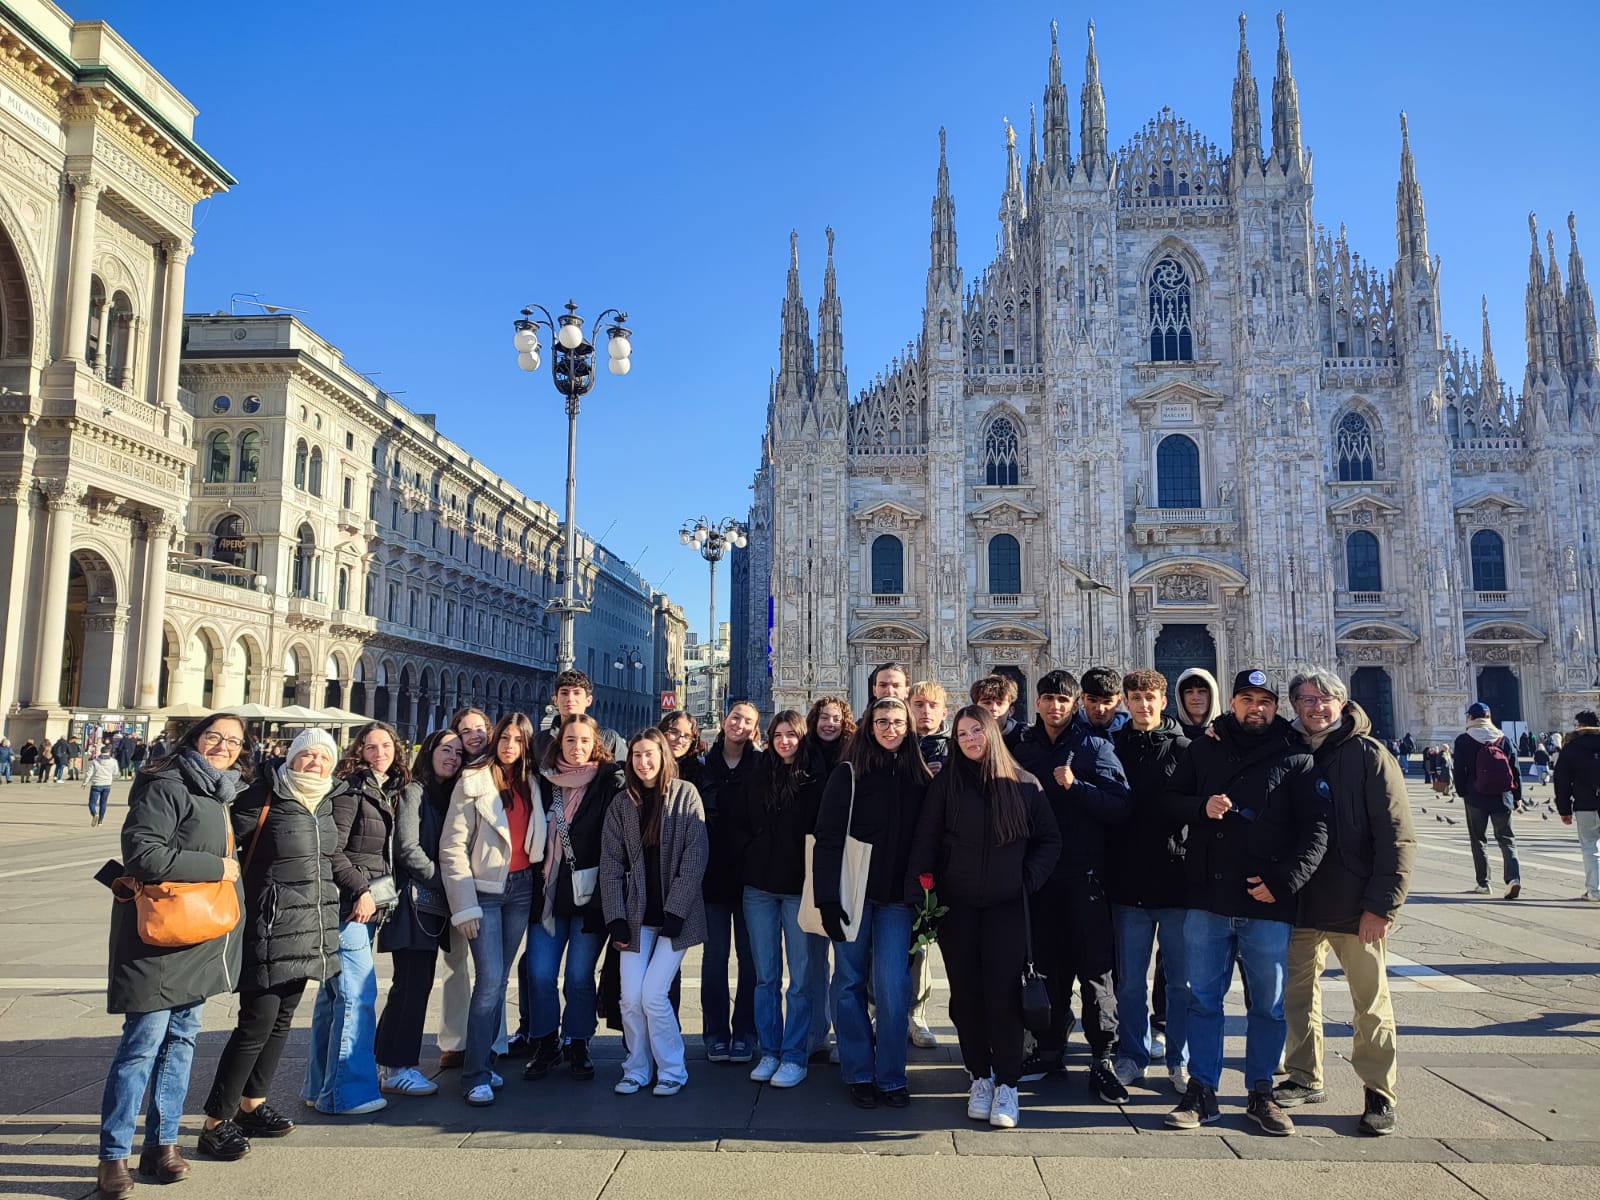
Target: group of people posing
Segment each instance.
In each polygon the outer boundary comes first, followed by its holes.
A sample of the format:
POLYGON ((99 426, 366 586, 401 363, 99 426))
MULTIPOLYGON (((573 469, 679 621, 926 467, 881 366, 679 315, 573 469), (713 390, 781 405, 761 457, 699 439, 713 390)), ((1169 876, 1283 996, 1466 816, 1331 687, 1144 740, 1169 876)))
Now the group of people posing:
POLYGON ((406 763, 395 729, 377 720, 357 730, 343 757, 329 734, 313 728, 258 768, 246 722, 225 712, 206 717, 136 776, 122 833, 123 868, 135 886, 232 881, 242 916, 233 930, 191 946, 148 945, 130 902, 113 904, 108 1009, 127 1015, 103 1095, 99 1190, 126 1196, 139 1113, 150 1093, 139 1172, 169 1182, 189 1172, 176 1140, 204 1000, 238 990, 238 1014, 206 1102, 200 1152, 227 1161, 295 1127, 267 1098, 305 987, 318 982, 302 1102, 326 1114, 364 1114, 440 1086, 420 1069, 426 1011, 443 960, 440 1068, 456 1068, 465 1103, 488 1107, 504 1083, 496 1060, 521 1060, 524 1079, 595 1078, 590 1048, 602 1012, 621 1026, 627 1052, 614 1091, 672 1097, 689 1082, 677 980, 686 951, 701 947, 701 1042, 711 1063, 749 1063, 752 1080, 794 1088, 833 1047, 850 1100, 861 1108, 908 1105, 907 1041, 929 1046, 927 933, 938 942, 974 1120, 1015 1127, 1020 1081, 1063 1074, 1074 979, 1079 986, 1092 1092, 1113 1105, 1159 1061, 1181 1098, 1166 1123, 1186 1129, 1217 1119, 1223 1057, 1223 998, 1239 963, 1247 994, 1246 1111, 1268 1133, 1293 1133, 1285 1108, 1325 1100, 1318 980, 1329 949, 1339 957, 1357 1009, 1354 1065, 1366 1088, 1363 1133, 1395 1129, 1395 1028, 1386 985, 1385 938, 1405 897, 1414 846, 1399 768, 1336 676, 1309 670, 1290 682, 1293 723, 1278 715, 1279 684, 1261 670, 1239 672, 1224 709, 1215 679, 1198 669, 1179 678, 1177 717, 1164 716, 1169 683, 1155 671, 1053 671, 1038 680, 1033 724, 1014 721, 1015 683, 998 674, 978 680, 955 713, 944 688, 891 663, 876 669, 860 723, 841 695, 761 719, 752 704, 733 702, 709 748, 686 712, 623 740, 586 714, 594 689, 580 671, 557 676, 553 727, 541 733, 525 715, 462 710, 406 763), (1032 967, 1044 976, 1051 1007, 1026 1058, 1021 977, 1032 967), (379 1016, 373 950, 392 954, 393 982, 379 1016), (506 1019, 511 974, 519 979, 515 1026, 506 1019))

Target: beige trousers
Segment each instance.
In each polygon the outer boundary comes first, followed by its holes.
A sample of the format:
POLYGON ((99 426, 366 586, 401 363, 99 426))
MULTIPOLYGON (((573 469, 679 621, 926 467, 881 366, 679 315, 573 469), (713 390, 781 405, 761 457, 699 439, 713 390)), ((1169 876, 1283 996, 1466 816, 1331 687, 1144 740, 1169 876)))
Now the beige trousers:
MULTIPOLYGON (((468 939, 457 929, 451 929, 451 950, 442 955, 443 962, 441 986, 442 1000, 437 1040, 440 1051, 465 1051, 467 1020, 472 988, 471 959, 468 939)), ((507 1040, 503 1021, 493 1048, 497 1054, 506 1054, 507 1040)))
POLYGON ((1392 1102, 1396 1101, 1397 1059, 1396 1028, 1387 980, 1387 940, 1364 945, 1355 934, 1296 928, 1291 937, 1287 962, 1284 1007, 1287 1029, 1285 1065, 1292 1081, 1317 1089, 1325 1086, 1323 1071, 1324 1038, 1320 980, 1331 948, 1343 969, 1354 1009, 1352 1065, 1365 1086, 1392 1102))

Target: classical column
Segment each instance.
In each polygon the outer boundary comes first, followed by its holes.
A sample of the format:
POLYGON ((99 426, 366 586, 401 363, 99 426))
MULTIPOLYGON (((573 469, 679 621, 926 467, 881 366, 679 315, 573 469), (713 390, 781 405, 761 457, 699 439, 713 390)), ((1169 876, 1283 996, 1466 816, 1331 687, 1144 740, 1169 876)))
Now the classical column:
POLYGON ((74 189, 74 204, 68 287, 67 326, 63 332, 62 359, 85 361, 89 319, 97 203, 106 185, 99 178, 85 173, 68 177, 74 189))
MULTIPOLYGON (((25 680, 21 659, 25 613, 29 599, 29 563, 25 555, 14 553, 0 561, 0 714, 10 713, 20 690, 25 690, 32 680, 25 680)), ((32 543, 32 483, 18 475, 0 481, 0 544, 24 548, 32 543)))
POLYGON ((145 513, 147 551, 144 580, 145 586, 139 621, 140 637, 136 707, 152 711, 160 706, 159 686, 162 661, 162 638, 168 556, 171 536, 177 527, 173 516, 159 509, 145 513))
POLYGON ((158 395, 153 399, 163 407, 175 407, 177 403, 183 320, 183 300, 187 259, 193 250, 189 242, 181 241, 162 243, 167 259, 164 279, 158 395))
POLYGON ((59 705, 72 542, 76 509, 87 490, 83 485, 52 479, 44 485, 50 515, 43 577, 44 593, 32 702, 35 707, 54 707, 59 705))

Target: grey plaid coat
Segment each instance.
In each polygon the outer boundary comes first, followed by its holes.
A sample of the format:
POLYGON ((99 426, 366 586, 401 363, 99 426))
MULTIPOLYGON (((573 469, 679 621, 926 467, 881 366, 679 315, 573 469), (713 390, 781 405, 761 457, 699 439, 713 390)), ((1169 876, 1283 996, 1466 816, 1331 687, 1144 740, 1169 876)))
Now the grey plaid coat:
MULTIPOLYGON (((705 942, 706 922, 701 887, 707 861, 707 836, 703 809, 697 788, 685 781, 675 780, 665 798, 659 847, 664 911, 683 917, 683 932, 673 940, 674 949, 684 949, 705 942)), ((646 902, 645 891, 644 847, 637 811, 626 789, 614 798, 605 816, 598 883, 606 923, 625 918, 630 927, 630 945, 637 947, 646 902)))

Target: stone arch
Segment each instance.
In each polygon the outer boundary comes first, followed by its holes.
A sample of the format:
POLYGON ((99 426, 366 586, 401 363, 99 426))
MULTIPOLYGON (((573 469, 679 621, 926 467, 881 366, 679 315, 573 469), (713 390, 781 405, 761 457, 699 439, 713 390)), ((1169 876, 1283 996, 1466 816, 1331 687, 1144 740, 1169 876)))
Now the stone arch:
POLYGON ((119 577, 115 555, 104 544, 80 542, 70 555, 68 587, 65 602, 60 684, 57 694, 62 704, 101 706, 121 702, 118 626, 127 608, 118 601, 127 594, 119 577))
POLYGON ((12 237, 9 203, 0 200, 0 360, 36 359, 35 341, 34 296, 39 294, 33 286, 35 275, 12 237))
POLYGON ((190 631, 185 656, 186 673, 190 678, 190 690, 194 701, 210 709, 218 708, 222 698, 219 683, 225 667, 225 659, 228 643, 219 630, 208 621, 200 621, 190 631))
POLYGON ((313 695, 312 686, 317 670, 317 663, 305 641, 296 639, 285 648, 282 665, 283 673, 283 685, 280 700, 283 705, 299 704, 310 705, 313 695))
POLYGON ((1367 424, 1371 439, 1373 469, 1375 477, 1382 478, 1386 467, 1386 440, 1385 423, 1377 408, 1364 397, 1357 395, 1337 407, 1327 428, 1327 444, 1330 448, 1330 478, 1339 479, 1339 465, 1340 426, 1346 417, 1353 414, 1362 418, 1367 424))
POLYGON ((235 638, 234 651, 230 656, 232 663, 238 667, 237 675, 240 685, 237 690, 241 703, 265 703, 266 653, 256 635, 250 632, 242 632, 235 638))
MULTIPOLYGON (((1016 443, 1011 452, 1013 478, 1002 469, 1000 475, 1018 484, 1030 476, 1029 448, 1031 443, 1028 423, 1015 406, 1005 401, 999 401, 982 416, 979 428, 978 445, 983 448, 980 452, 980 466, 986 486, 994 481, 988 439, 997 422, 1008 421, 1016 437, 1016 443)), ((999 464, 1003 469, 1005 457, 1004 447, 1000 447, 999 464)))

